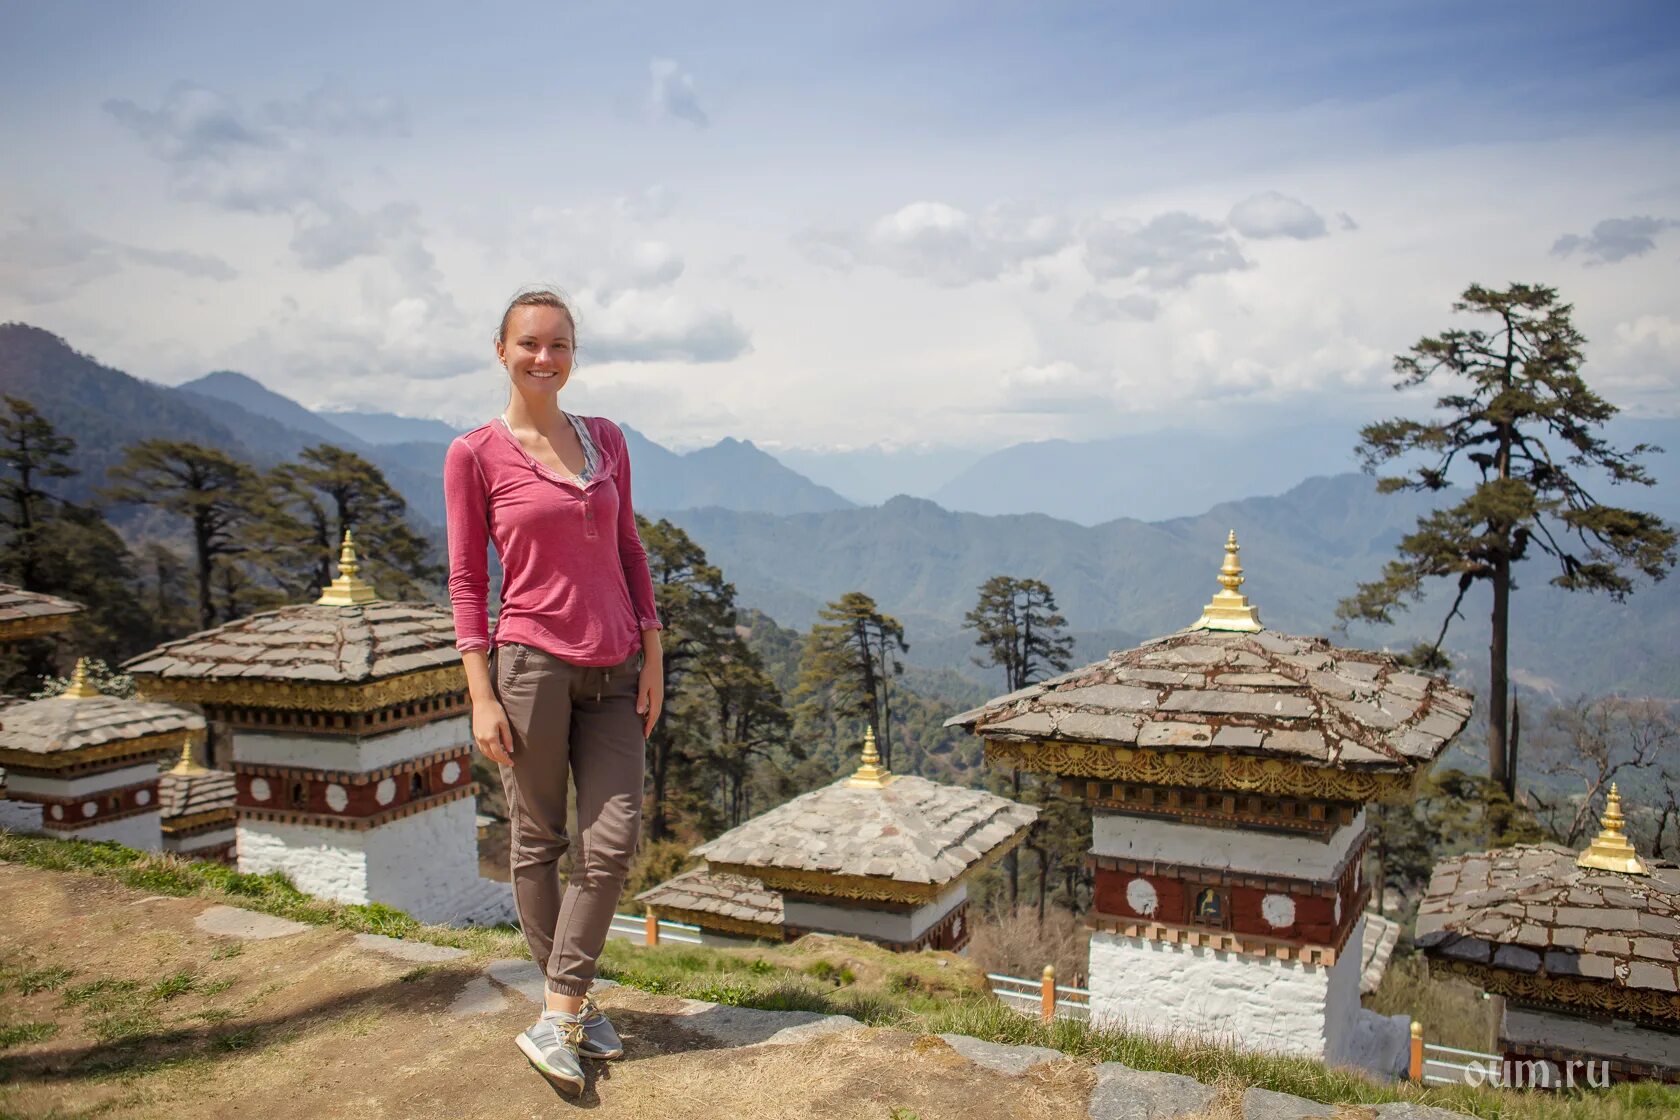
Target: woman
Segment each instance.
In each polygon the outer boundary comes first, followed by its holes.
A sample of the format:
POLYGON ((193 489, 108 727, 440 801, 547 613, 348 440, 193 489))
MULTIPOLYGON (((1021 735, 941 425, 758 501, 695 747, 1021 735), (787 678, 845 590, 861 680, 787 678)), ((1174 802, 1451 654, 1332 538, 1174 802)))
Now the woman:
POLYGON ((553 291, 535 289, 516 296, 504 313, 494 346, 512 387, 504 415, 452 441, 444 461, 451 599, 472 707, 472 734, 479 749, 500 768, 512 820, 511 867, 520 926, 547 980, 544 1015, 515 1041, 533 1064, 564 1090, 580 1092, 584 1083, 580 1055, 610 1060, 623 1054, 618 1034, 587 994, 640 834, 645 739, 659 717, 663 691, 662 655, 653 589, 631 502, 630 464, 622 432, 609 420, 564 413, 556 400, 574 367, 575 325, 567 304, 553 291), (562 896, 557 866, 566 849, 567 772, 576 787, 581 848, 562 896), (505 572, 495 634, 487 630, 487 546, 493 540, 505 572))

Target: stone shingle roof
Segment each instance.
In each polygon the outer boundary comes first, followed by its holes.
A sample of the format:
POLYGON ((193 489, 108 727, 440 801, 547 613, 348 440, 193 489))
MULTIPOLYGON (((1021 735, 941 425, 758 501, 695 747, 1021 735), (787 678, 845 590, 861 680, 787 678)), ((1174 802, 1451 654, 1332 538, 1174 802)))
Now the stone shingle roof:
POLYGON ((58 696, 16 703, 0 711, 0 752, 14 756, 14 765, 25 765, 16 755, 47 757, 155 735, 189 731, 202 733, 206 725, 202 716, 175 705, 102 695, 82 698, 58 696))
POLYGON ((1190 630, 1154 640, 1075 671, 998 698, 946 721, 995 741, 1061 741, 1276 757, 1310 766, 1405 773, 1432 761, 1469 718, 1471 695, 1441 679, 1413 671, 1386 654, 1339 649, 1320 638, 1296 637, 1265 630, 1254 633, 1190 630))
POLYGON ((424 602, 377 601, 360 606, 294 605, 260 613, 168 643, 123 664, 130 674, 153 675, 164 679, 251 680, 353 684, 460 663, 451 612, 424 602))
POLYGON ((883 877, 899 883, 938 884, 949 882, 1017 836, 1036 819, 1039 810, 984 791, 944 785, 917 776, 901 775, 880 789, 851 787, 847 778, 799 796, 692 850, 714 864, 822 872, 835 875, 883 877))
POLYGON ((41 593, 26 591, 14 585, 0 583, 0 634, 19 636, 52 632, 68 624, 71 617, 85 609, 82 605, 73 601, 41 593))
POLYGON ((226 771, 202 768, 183 772, 178 770, 167 772, 160 777, 158 796, 159 806, 165 823, 172 819, 234 807, 236 792, 234 775, 226 771))
POLYGON ((1677 992, 1676 964, 1680 957, 1680 867, 1647 860, 1648 876, 1577 867, 1577 853, 1559 845, 1526 845, 1445 859, 1437 863, 1417 917, 1416 941, 1431 956, 1552 978, 1575 977, 1604 981, 1621 987, 1667 993, 1677 992))
POLYGON ((760 881, 748 877, 714 872, 703 867, 682 873, 634 897, 648 906, 710 914, 742 921, 779 926, 783 923, 783 898, 781 893, 764 887, 760 881))

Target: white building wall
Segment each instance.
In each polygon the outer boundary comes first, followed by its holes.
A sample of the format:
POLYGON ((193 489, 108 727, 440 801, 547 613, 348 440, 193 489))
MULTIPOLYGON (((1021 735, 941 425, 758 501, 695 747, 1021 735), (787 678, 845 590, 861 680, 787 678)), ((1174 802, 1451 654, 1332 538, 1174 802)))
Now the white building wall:
POLYGON ((160 772, 155 760, 140 765, 68 779, 14 773, 9 776, 7 786, 10 796, 38 795, 68 797, 76 797, 137 784, 159 778, 160 772))
POLYGON ((892 912, 823 904, 785 897, 783 904, 784 925, 901 942, 914 941, 967 898, 966 884, 959 884, 929 903, 909 912, 892 912))
POLYGON ((1363 808, 1353 822, 1336 830, 1328 840, 1156 820, 1099 811, 1093 815, 1093 855, 1147 862, 1157 861, 1281 877, 1322 880, 1330 878, 1366 829, 1366 816, 1363 808))
POLYGON ((62 832, 54 831, 57 835, 89 841, 114 841, 134 849, 146 851, 160 851, 162 847, 161 816, 159 812, 152 811, 62 832))
POLYGON ((34 832, 41 830, 42 808, 38 803, 26 802, 9 799, 0 799, 0 827, 17 832, 34 832))
POLYGON ((471 742, 470 715, 440 719, 359 740, 349 737, 289 735, 239 729, 233 734, 233 757, 236 762, 330 771, 367 772, 466 744, 471 742))
MULTIPOLYGON (((1359 953, 1343 953, 1332 967, 1153 941, 1098 930, 1092 934, 1088 953, 1091 1021, 1142 1033, 1205 1036, 1244 1048, 1302 1055, 1332 1061, 1349 1061, 1353 1026, 1359 1011, 1359 953)), ((1357 945, 1362 929, 1356 929, 1351 944, 1357 945)))
POLYGON ((481 878, 478 873, 475 806, 472 798, 459 799, 367 830, 333 829, 319 826, 241 819, 238 825, 238 866, 241 871, 260 873, 277 870, 287 874, 301 891, 320 897, 355 904, 376 902, 395 907, 426 923, 488 923, 513 919, 511 885, 481 878))

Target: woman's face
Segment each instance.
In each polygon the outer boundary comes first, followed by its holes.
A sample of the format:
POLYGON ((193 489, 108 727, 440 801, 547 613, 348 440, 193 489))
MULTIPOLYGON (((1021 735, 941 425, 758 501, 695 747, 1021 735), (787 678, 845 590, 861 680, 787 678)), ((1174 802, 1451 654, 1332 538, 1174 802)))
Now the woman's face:
POLYGON ((497 343, 498 357, 507 369, 513 386, 521 392, 557 392, 567 381, 573 365, 574 331, 568 316, 559 308, 540 306, 517 306, 509 317, 505 341, 497 343))

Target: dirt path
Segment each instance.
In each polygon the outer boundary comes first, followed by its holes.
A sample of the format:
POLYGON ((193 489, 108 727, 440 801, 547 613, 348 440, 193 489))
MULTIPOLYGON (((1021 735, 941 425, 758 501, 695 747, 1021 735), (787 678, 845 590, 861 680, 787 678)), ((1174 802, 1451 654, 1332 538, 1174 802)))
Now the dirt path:
POLYGON ((262 940, 233 937, 200 928, 209 901, 146 895, 102 879, 0 863, 0 961, 5 967, 0 1019, 9 1046, 0 1050, 0 1117, 269 1118, 546 1117, 590 1109, 603 1116, 717 1120, 788 1117, 948 1120, 984 1115, 1005 1120, 1084 1115, 1095 1077, 1089 1064, 1061 1059, 1012 1077, 976 1066, 936 1038, 855 1026, 806 1041, 771 1045, 728 1045, 703 1027, 708 1017, 687 1001, 613 987, 598 996, 627 1040, 624 1060, 590 1064, 591 1081, 581 1099, 561 1097, 527 1066, 511 1039, 534 1018, 526 997, 487 976, 487 961, 470 957, 428 962, 402 959, 339 930, 311 926, 262 940))

